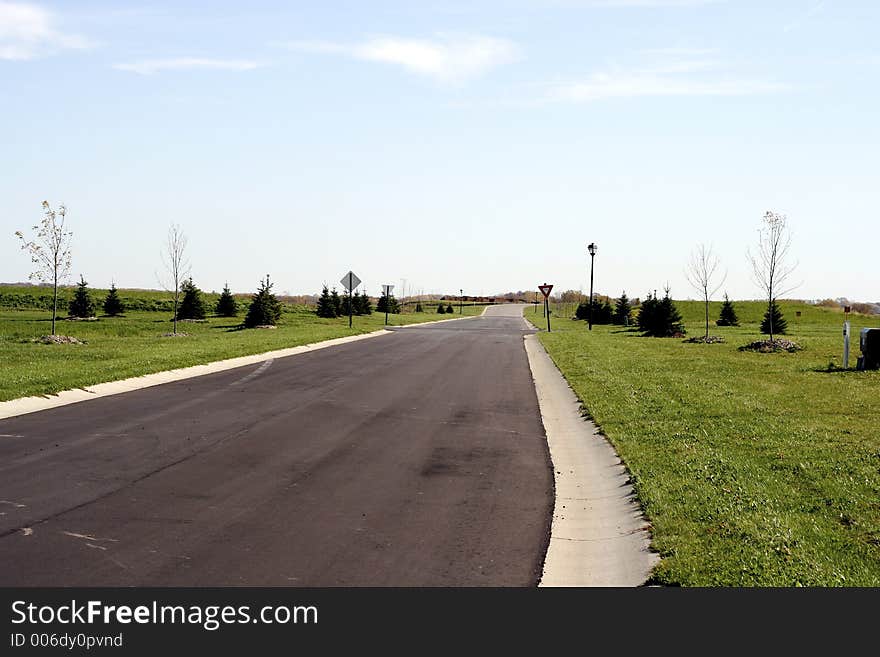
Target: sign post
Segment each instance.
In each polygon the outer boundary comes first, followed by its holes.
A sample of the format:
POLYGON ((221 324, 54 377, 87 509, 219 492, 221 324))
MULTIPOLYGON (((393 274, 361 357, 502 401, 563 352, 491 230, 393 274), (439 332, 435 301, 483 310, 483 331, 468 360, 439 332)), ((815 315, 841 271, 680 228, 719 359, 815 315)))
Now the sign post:
POLYGON ((348 298, 349 312, 349 327, 352 328, 353 304, 353 291, 362 282, 351 270, 348 273, 344 275, 340 281, 348 292, 349 300, 348 298))
POLYGON ((382 287, 385 298, 385 325, 388 325, 388 317, 391 293, 395 285, 383 285, 382 287))
POLYGON ((843 359, 844 369, 848 369, 848 365, 850 349, 850 338, 851 328, 848 316, 851 310, 851 306, 845 306, 844 310, 845 314, 845 320, 843 329, 844 341, 844 352, 843 359))
POLYGON ((549 285, 545 283, 538 288, 542 293, 544 297, 544 308, 547 320, 547 327, 548 333, 551 332, 549 298, 550 293, 553 289, 553 285, 549 285))

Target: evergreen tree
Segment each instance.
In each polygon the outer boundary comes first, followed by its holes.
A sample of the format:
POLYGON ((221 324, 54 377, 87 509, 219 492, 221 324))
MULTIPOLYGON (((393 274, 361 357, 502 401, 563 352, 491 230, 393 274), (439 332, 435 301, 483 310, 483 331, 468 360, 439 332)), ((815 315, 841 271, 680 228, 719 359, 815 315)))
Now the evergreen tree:
POLYGON ((357 314, 352 304, 351 297, 348 293, 344 293, 341 298, 341 315, 346 317, 350 314, 357 314))
POLYGON ((420 301, 417 301, 414 312, 418 313, 422 313, 423 312, 423 308, 420 301))
POLYGON ((589 304, 588 300, 584 300, 579 303, 576 309, 575 315, 576 319, 585 321, 589 319, 589 304))
POLYGON ((682 323, 682 318, 670 296, 668 289, 665 296, 661 301, 657 299, 656 295, 648 295, 647 299, 642 303, 637 321, 640 330, 644 332, 646 336, 657 337, 672 337, 677 334, 683 334, 685 330, 682 323))
POLYGON ((224 287, 223 291, 218 299, 215 309, 215 314, 222 317, 234 317, 238 311, 238 306, 236 300, 232 295, 227 283, 224 287))
POLYGON ((183 296, 178 307, 177 315, 177 319, 204 319, 206 314, 203 300, 201 296, 201 290, 196 286, 191 277, 182 283, 181 289, 183 296))
POLYGON ((330 298, 331 304, 333 308, 336 317, 342 316, 342 302, 340 297, 335 287, 331 290, 330 298))
POLYGON ((649 293, 643 303, 641 304, 637 318, 637 323, 639 330, 645 333, 650 334, 656 322, 655 318, 657 314, 658 306, 658 301, 655 294, 654 297, 649 293))
POLYGON ((324 285, 320 296, 318 300, 316 312, 318 317, 327 318, 334 318, 338 316, 331 297, 328 287, 324 285))
POLYGON ((282 312, 281 304, 275 295, 271 292, 272 286, 270 282, 269 275, 267 274, 265 281, 261 281, 259 289, 253 296, 251 303, 244 321, 245 327, 250 328, 258 326, 275 326, 280 317, 282 312))
POLYGON ((368 315, 372 314, 373 310, 369 296, 365 293, 355 295, 355 312, 359 315, 368 315))
POLYGON ((90 292, 87 286, 87 283, 81 275, 81 280, 78 284, 72 300, 70 301, 68 314, 72 317, 85 318, 93 317, 95 314, 95 306, 91 298, 90 292))
POLYGON ((445 314, 446 311, 444 306, 442 302, 438 304, 437 311, 438 314, 445 314))
POLYGON ((787 323, 782 314, 781 310, 775 300, 768 306, 761 324, 761 332, 765 334, 777 334, 784 335, 787 331, 787 323))
POLYGON ((392 295, 386 296, 384 293, 379 299, 376 306, 376 312, 383 313, 387 312, 391 314, 400 314, 400 305, 397 299, 392 295))
POLYGON ((453 314, 454 312, 454 310, 451 303, 447 306, 447 307, 445 312, 448 314, 453 314))
POLYGON ((684 334, 685 330, 682 321, 682 317, 675 306, 673 301, 669 295, 669 291, 667 288, 665 297, 660 303, 660 319, 658 326, 657 337, 672 337, 676 334, 684 334))
POLYGON ((103 310, 106 315, 113 317, 122 314, 124 310, 124 306, 118 294, 115 284, 111 284, 111 287, 103 303, 103 310))
POLYGON ((739 326, 739 321, 733 304, 729 299, 727 294, 725 294, 724 299, 719 318, 716 322, 716 326, 739 326))
POLYGON ((620 297, 616 302, 613 318, 615 324, 624 325, 628 325, 630 320, 632 309, 631 305, 625 291, 623 291, 620 297))
POLYGON ((593 319, 592 321, 594 325, 604 325, 611 324, 613 320, 613 314, 614 310, 610 303, 607 299, 600 303, 598 299, 594 299, 593 315, 593 319))

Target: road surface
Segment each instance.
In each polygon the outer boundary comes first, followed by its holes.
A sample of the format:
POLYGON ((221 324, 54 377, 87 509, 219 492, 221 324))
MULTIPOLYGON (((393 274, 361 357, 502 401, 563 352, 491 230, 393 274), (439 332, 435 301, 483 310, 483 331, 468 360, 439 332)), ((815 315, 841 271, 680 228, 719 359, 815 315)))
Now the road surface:
POLYGON ((538 581, 549 537, 553 500, 552 470, 523 342, 525 327, 520 307, 498 306, 482 317, 400 329, 376 338, 0 421, 0 585, 105 586, 386 586, 533 586, 538 581))

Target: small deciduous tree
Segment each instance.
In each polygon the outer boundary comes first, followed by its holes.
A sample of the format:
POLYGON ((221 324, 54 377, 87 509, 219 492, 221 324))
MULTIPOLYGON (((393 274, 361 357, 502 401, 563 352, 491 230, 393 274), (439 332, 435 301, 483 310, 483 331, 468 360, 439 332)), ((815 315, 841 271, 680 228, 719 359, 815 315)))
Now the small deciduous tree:
POLYGON ((280 318, 282 312, 281 303, 271 291, 272 286, 268 273, 266 279, 260 283, 260 287, 253 297, 246 316, 244 322, 245 327, 250 328, 258 326, 275 326, 280 318))
POLYGON ((713 252, 712 247, 704 244, 699 244, 693 253, 685 272, 688 281, 691 285, 701 296, 704 303, 705 315, 705 340, 709 339, 709 312, 710 300, 723 285, 727 275, 719 276, 720 259, 713 252))
POLYGON ((188 276, 190 267, 189 263, 186 259, 186 253, 187 239, 179 225, 173 223, 169 229, 166 244, 162 254, 163 263, 169 278, 163 285, 167 291, 173 292, 173 334, 177 333, 178 307, 180 298, 181 286, 188 276))
POLYGON ((215 314, 222 317, 233 317, 237 315, 238 309, 238 305, 229 288, 228 283, 226 283, 222 292, 217 301, 215 308, 215 314))
POLYGON ((759 239, 756 253, 746 252, 752 266, 754 282, 763 292, 768 305, 766 316, 768 320, 767 332, 772 344, 775 330, 773 308, 777 299, 792 291, 799 284, 792 284, 791 277, 798 264, 789 262, 792 239, 786 216, 767 210, 762 219, 762 224, 759 230, 759 239))
POLYGON ((124 312, 124 305, 118 294, 118 293, 115 283, 111 283, 111 287, 103 303, 103 310, 106 315, 112 317, 120 315, 124 312))
POLYGON ((55 335, 58 299, 58 285, 69 275, 71 264, 71 254, 72 232, 65 228, 67 209, 62 203, 57 210, 52 209, 48 201, 42 201, 43 219, 31 228, 36 232, 33 240, 28 240, 20 230, 14 234, 22 241, 21 248, 29 253, 32 263, 35 267, 29 278, 41 282, 52 282, 53 292, 52 334, 55 335))
POLYGON ((73 299, 69 302, 68 313, 69 317, 84 318, 94 317, 95 313, 95 305, 91 297, 91 295, 83 276, 81 274, 81 279, 77 286, 73 299))

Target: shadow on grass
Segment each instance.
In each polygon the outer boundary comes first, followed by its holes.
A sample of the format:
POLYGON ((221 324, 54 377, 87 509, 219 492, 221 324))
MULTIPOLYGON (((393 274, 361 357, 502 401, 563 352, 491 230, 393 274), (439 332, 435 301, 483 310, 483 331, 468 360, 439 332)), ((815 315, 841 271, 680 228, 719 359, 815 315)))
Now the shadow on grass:
POLYGON ((858 373, 870 371, 871 370, 859 370, 855 367, 844 368, 830 362, 827 366, 823 367, 810 368, 808 371, 830 374, 835 373, 858 373))

